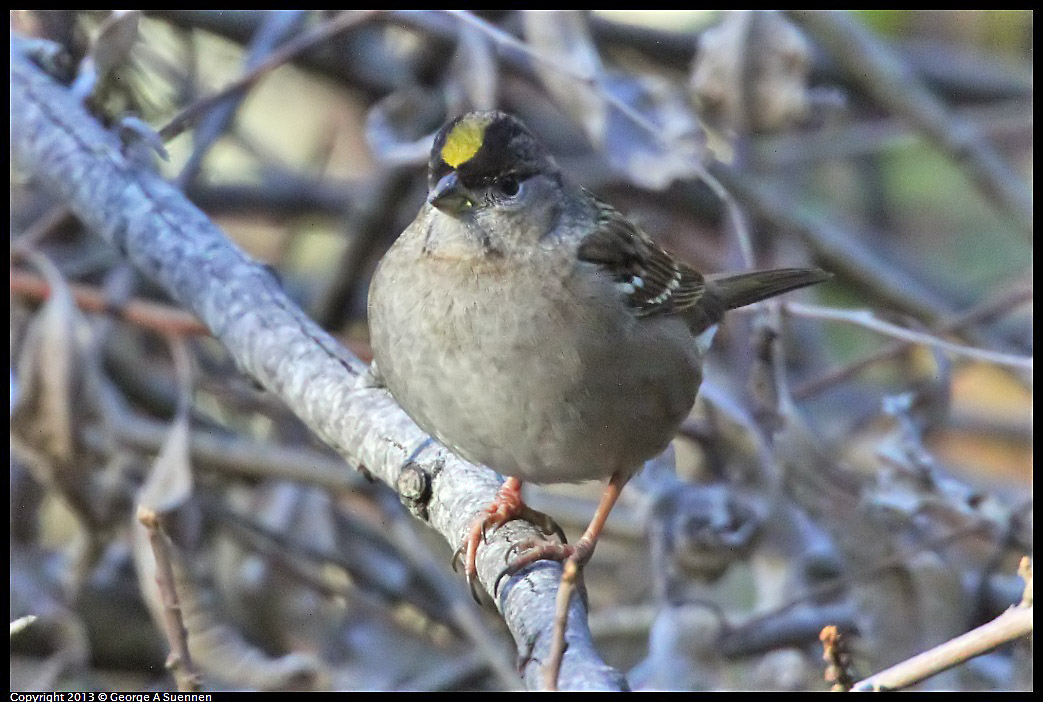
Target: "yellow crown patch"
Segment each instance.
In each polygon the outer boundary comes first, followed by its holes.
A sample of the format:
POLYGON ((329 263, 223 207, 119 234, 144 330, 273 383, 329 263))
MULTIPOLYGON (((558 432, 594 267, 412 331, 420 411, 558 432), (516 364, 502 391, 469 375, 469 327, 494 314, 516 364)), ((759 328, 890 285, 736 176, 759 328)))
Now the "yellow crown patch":
POLYGON ((455 125, 447 137, 441 152, 442 159, 451 167, 455 169, 472 158, 480 148, 483 142, 486 128, 488 124, 485 120, 461 120, 455 125))

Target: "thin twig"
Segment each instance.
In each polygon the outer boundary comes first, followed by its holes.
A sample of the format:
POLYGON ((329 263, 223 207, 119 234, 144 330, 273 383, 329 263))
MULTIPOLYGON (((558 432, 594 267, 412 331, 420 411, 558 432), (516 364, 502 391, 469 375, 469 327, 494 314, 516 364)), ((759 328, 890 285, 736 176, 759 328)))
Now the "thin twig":
MULTIPOLYGON (((129 323, 159 332, 180 335, 209 335, 209 329, 198 320, 194 315, 171 306, 144 300, 133 300, 122 306, 117 310, 112 310, 107 302, 104 292, 93 286, 77 284, 69 285, 78 308, 85 311, 99 313, 114 313, 129 323)), ((50 287, 42 277, 13 268, 10 271, 10 289, 12 294, 34 300, 46 300, 50 295, 50 287)))
MULTIPOLYGON (((954 332, 971 325, 988 320, 1000 314, 1006 313, 1033 299, 1033 291, 1031 285, 1024 285, 1008 291, 992 299, 986 300, 963 313, 946 321, 932 329, 932 333, 941 334, 954 332)), ((891 358, 914 346, 913 342, 897 341, 877 351, 852 362, 829 371, 818 377, 804 383, 793 390, 794 398, 800 400, 813 396, 831 386, 849 379, 860 371, 869 366, 891 358)))
MULTIPOLYGON (((247 90, 234 91, 220 102, 213 105, 212 111, 202 120, 194 135, 194 148, 173 183, 183 189, 195 179, 209 150, 226 131, 247 95, 247 90)), ((297 30, 305 15, 305 10, 268 11, 252 39, 244 61, 244 70, 249 70, 261 64, 289 34, 297 30)))
POLYGON ((558 590, 551 651, 543 671, 544 679, 544 689, 548 691, 557 691, 560 672, 561 667, 567 647, 566 630, 570 598, 575 590, 575 582, 579 574, 579 568, 575 561, 567 560, 563 565, 563 573, 558 590))
POLYGON ((183 621, 182 610, 175 583, 175 578, 167 536, 161 524, 159 516, 154 510, 139 506, 137 516, 138 520, 147 530, 156 563, 156 579, 163 607, 164 625, 171 651, 167 661, 167 666, 174 674, 179 691, 197 691, 201 689, 202 679, 192 660, 188 645, 188 633, 183 621))
POLYGON ((342 12, 327 22, 285 44, 261 63, 215 93, 194 103, 183 110, 157 132, 163 141, 167 141, 180 133, 202 115, 229 96, 250 85, 264 75, 311 48, 348 29, 366 22, 379 12, 378 10, 360 10, 342 12))
POLYGON ((930 346, 960 356, 987 363, 1029 370, 1033 368, 1033 358, 982 349, 949 342, 929 334, 918 332, 880 320, 871 310, 859 309, 838 309, 798 303, 782 303, 786 313, 805 318, 844 322, 854 324, 878 333, 912 343, 930 346))
POLYGON ((859 682, 851 690, 855 692, 880 691, 891 691, 903 689, 1010 642, 1031 634, 1033 630, 1033 607, 1014 606, 990 622, 938 646, 889 668, 859 682))
MULTIPOLYGON (((105 293, 95 286, 69 283, 77 307, 83 311, 102 314, 114 314, 126 322, 164 334, 210 336, 210 330, 192 314, 172 306, 143 299, 134 299, 116 309, 106 300, 105 293)), ((12 268, 10 272, 10 289, 12 294, 39 301, 46 300, 50 295, 50 287, 44 279, 31 273, 12 268)), ((341 341, 358 357, 367 361, 373 357, 367 342, 341 337, 341 341)))

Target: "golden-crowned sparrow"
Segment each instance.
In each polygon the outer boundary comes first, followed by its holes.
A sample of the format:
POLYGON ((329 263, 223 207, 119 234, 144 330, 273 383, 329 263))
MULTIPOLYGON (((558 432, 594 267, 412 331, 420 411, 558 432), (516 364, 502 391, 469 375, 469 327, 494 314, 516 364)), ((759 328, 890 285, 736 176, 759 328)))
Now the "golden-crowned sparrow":
POLYGON ((510 476, 487 515, 475 524, 463 548, 469 581, 475 576, 475 554, 485 529, 530 511, 520 502, 520 482, 555 483, 610 478, 593 522, 575 546, 549 541, 528 545, 507 569, 512 572, 540 558, 571 559, 579 566, 589 558, 604 521, 627 479, 648 459, 664 450, 693 405, 701 379, 701 363, 723 312, 829 278, 818 269, 782 269, 706 277, 668 254, 624 216, 566 178, 549 153, 517 118, 494 111, 469 113, 446 124, 437 135, 430 157, 428 201, 379 263, 368 294, 371 343, 379 375, 397 401, 419 426, 460 455, 510 476))

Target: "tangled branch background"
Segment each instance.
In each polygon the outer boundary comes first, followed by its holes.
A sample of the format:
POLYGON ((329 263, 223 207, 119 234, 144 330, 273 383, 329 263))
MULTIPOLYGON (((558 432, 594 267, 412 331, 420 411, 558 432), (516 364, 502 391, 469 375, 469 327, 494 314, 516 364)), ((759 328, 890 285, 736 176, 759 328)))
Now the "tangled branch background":
MULTIPOLYGON (((157 170, 260 263, 256 286, 277 288, 366 362, 365 298, 373 266, 423 202, 431 136, 448 118, 474 108, 516 113, 547 143, 569 175, 634 218, 665 247, 704 272, 814 263, 837 275, 830 284, 733 316, 716 340, 698 402, 671 450, 628 485, 585 576, 590 649, 575 644, 566 660, 576 686, 675 689, 825 689, 859 680, 998 618, 1013 604, 1032 608, 1018 561, 1031 553, 1032 227, 1031 14, 1015 12, 879 13, 791 12, 592 14, 553 12, 21 12, 11 14, 16 33, 47 40, 23 51, 120 140, 116 151, 139 171, 157 170)), ((238 296, 185 293, 170 246, 156 255, 161 281, 141 262, 169 238, 161 225, 115 241, 81 193, 68 194, 25 137, 21 74, 13 71, 11 221, 11 608, 12 626, 11 689, 514 689, 533 682, 528 663, 541 655, 541 620, 506 601, 479 610, 448 564, 470 509, 425 482, 434 473, 376 412, 362 412, 387 449, 341 445, 321 377, 297 364, 316 394, 297 396, 276 367, 301 340, 279 336, 265 359, 237 347, 238 296)), ((984 653, 919 684, 925 689, 1031 689, 1031 646, 1018 629, 984 653)), ((591 517, 598 485, 530 488, 526 499, 576 536, 591 517)), ((276 332, 283 303, 273 294, 245 308, 276 332)), ((27 93, 73 134, 79 118, 27 93)), ((32 124, 35 145, 54 127, 32 124)))

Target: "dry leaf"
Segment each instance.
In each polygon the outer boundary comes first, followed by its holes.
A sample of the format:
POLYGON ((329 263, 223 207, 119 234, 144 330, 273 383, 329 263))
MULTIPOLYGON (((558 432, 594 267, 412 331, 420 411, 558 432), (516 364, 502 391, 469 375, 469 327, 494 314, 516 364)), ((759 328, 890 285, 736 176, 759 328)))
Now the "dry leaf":
POLYGON ((172 512, 185 505, 192 495, 193 483, 190 456, 190 430, 187 412, 179 412, 175 419, 156 459, 150 473, 139 494, 138 501, 141 506, 154 512, 161 517, 172 512))
POLYGON ((693 67, 689 86, 702 115, 710 124, 737 133, 777 131, 791 126, 806 118, 810 105, 808 83, 810 68, 810 48, 800 31, 777 11, 728 11, 721 23, 703 34, 693 67))
POLYGON ((543 60, 535 60, 533 66, 552 98, 576 122, 581 125, 592 144, 599 149, 614 167, 640 186, 657 190, 664 189, 676 180, 700 176, 704 173, 705 137, 698 121, 691 112, 683 95, 668 79, 653 75, 637 76, 604 70, 587 28, 585 17, 580 11, 529 11, 525 13, 525 39, 543 60))

